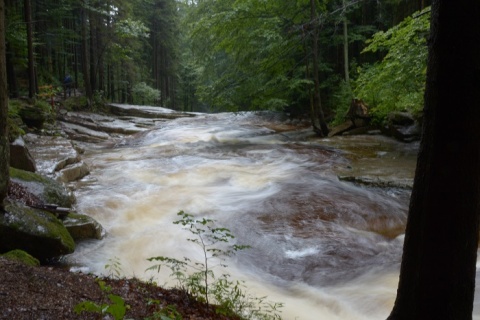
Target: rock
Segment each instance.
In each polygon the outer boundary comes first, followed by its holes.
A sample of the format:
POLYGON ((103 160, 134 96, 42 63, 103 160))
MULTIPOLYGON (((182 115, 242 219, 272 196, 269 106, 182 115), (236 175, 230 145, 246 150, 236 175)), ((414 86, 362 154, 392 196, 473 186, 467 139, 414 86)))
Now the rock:
POLYGON ((4 213, 0 214, 0 252, 5 252, 17 249, 23 250, 40 260, 59 257, 73 252, 75 248, 75 243, 68 231, 60 221, 52 214, 48 212, 27 207, 7 200, 4 213))
POLYGON ((101 225, 97 221, 90 217, 86 215, 79 214, 73 213, 69 213, 67 217, 63 221, 64 226, 65 226, 75 241, 83 240, 88 239, 97 239, 99 240, 103 238, 105 234, 105 231, 101 225))
POLYGON ((57 175, 57 181, 61 182, 66 183, 78 180, 84 177, 90 173, 90 171, 87 165, 83 162, 79 162, 72 165, 70 165, 59 171, 57 175))
POLYGON ((47 118, 44 112, 33 106, 24 106, 19 112, 19 114, 22 120, 27 126, 31 128, 42 129, 43 125, 47 118))
POLYGON ((36 159, 37 172, 44 175, 54 178, 55 176, 55 172, 61 170, 66 166, 80 161, 80 157, 79 153, 68 139, 61 136, 42 136, 29 133, 24 138, 26 143, 32 156, 36 159))
POLYGON ((74 204, 75 200, 74 196, 69 192, 66 189, 62 184, 50 178, 45 177, 38 174, 13 168, 10 168, 10 172, 11 180, 19 184, 45 204, 55 204, 59 206, 69 208, 74 204))
POLYGON ((340 135, 355 127, 351 121, 348 121, 341 124, 331 129, 328 135, 330 137, 337 136, 335 135, 340 135))
POLYGON ((413 125, 415 122, 414 116, 409 113, 405 112, 393 112, 388 115, 387 120, 389 124, 394 125, 405 126, 409 126, 413 125))
POLYGON ((109 113, 119 116, 129 116, 143 118, 173 119, 179 118, 190 117, 194 117, 195 115, 191 113, 178 112, 173 110, 161 107, 147 106, 124 105, 122 104, 110 104, 106 106, 109 113))
POLYGON ((404 112, 392 112, 387 118, 386 124, 381 128, 382 133, 395 138, 400 141, 406 142, 419 141, 421 134, 421 126, 419 122, 411 114, 404 112))
POLYGON ((35 258, 26 252, 22 250, 13 250, 1 255, 0 256, 1 256, 11 261, 16 261, 20 262, 25 265, 30 266, 39 266, 40 264, 39 260, 35 258))
POLYGON ((36 172, 36 164, 34 159, 30 153, 25 142, 22 137, 18 137, 14 142, 10 144, 10 166, 19 169, 27 171, 36 172))
POLYGON ((411 190, 413 187, 413 179, 407 179, 409 178, 401 179, 386 179, 381 177, 361 176, 338 176, 340 181, 352 182, 352 183, 364 185, 372 187, 387 188, 391 188, 406 189, 411 190))

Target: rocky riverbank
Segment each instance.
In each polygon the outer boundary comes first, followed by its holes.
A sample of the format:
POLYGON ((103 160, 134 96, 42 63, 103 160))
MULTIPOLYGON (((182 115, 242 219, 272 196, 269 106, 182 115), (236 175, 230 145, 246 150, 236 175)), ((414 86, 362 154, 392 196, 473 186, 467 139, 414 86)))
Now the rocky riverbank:
POLYGON ((169 119, 193 116, 190 114, 178 113, 162 108, 113 105, 107 106, 108 114, 58 111, 56 122, 26 129, 30 131, 22 137, 18 137, 12 144, 11 161, 11 180, 9 194, 6 204, 6 212, 0 218, 0 252, 6 252, 17 249, 24 250, 37 259, 45 262, 73 252, 76 242, 91 238, 100 239, 104 236, 104 230, 96 221, 85 215, 76 213, 73 193, 68 188, 72 182, 79 180, 90 173, 88 165, 82 161, 82 144, 99 147, 113 146, 128 135, 140 133, 169 119))
MULTIPOLYGON (((11 183, 5 212, 0 215, 0 252, 8 252, 5 257, 0 257, 0 319, 78 319, 107 318, 91 312, 75 313, 74 307, 85 300, 98 305, 112 304, 108 297, 110 293, 118 295, 127 307, 126 318, 141 319, 179 314, 184 319, 236 319, 216 314, 214 309, 196 301, 183 291, 166 289, 134 279, 97 278, 96 276, 70 272, 59 264, 52 264, 57 258, 74 250, 75 242, 88 238, 102 238, 104 231, 94 220, 80 213, 75 213, 75 200, 67 185, 89 174, 89 168, 82 160, 82 142, 102 146, 115 144, 127 135, 139 133, 165 120, 175 117, 175 113, 161 108, 142 110, 111 106, 112 109, 127 115, 113 116, 76 112, 62 112, 55 123, 39 130, 35 130, 18 139, 12 144, 11 173, 11 183), (99 280, 109 287, 109 291, 100 289, 99 280), (47 264, 40 266, 38 259, 47 264), (58 229, 55 234, 48 230, 58 229), (34 257, 28 257, 25 251, 34 257)), ((192 115, 176 114, 180 117, 192 115)))

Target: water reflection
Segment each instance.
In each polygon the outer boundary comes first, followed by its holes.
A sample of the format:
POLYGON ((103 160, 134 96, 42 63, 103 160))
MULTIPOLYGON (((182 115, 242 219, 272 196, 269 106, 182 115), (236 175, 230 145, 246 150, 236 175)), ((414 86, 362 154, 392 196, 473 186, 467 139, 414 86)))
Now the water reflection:
POLYGON ((339 180, 338 175, 348 172, 355 175, 363 169, 370 175, 378 173, 389 179, 412 179, 416 147, 380 137, 356 137, 319 140, 305 130, 288 131, 294 127, 288 123, 248 114, 222 114, 171 121, 156 129, 121 142, 116 147, 104 149, 87 148, 84 158, 92 169, 92 174, 78 185, 78 210, 99 220, 108 229, 108 237, 104 241, 83 243, 69 260, 88 267, 90 271, 102 273, 109 259, 118 257, 126 274, 143 277, 149 264, 146 259, 153 256, 193 257, 200 256, 198 249, 185 240, 188 235, 172 223, 180 210, 217 220, 219 225, 230 228, 237 237, 238 243, 251 245, 252 249, 243 252, 230 261, 230 269, 238 279, 246 279, 252 290, 287 304, 284 313, 285 319, 384 319, 393 303, 409 194, 409 189, 387 189, 362 186, 339 180), (401 169, 393 170, 401 162, 401 169), (271 128, 282 128, 280 133, 271 128))

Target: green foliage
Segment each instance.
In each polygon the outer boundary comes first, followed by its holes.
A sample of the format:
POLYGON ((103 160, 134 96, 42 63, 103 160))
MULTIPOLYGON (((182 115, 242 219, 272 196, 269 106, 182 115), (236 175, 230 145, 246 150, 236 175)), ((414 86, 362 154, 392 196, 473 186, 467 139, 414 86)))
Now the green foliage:
POLYGON ((20 116, 20 111, 22 107, 21 101, 17 100, 9 100, 8 107, 8 116, 7 123, 8 127, 9 141, 12 142, 18 137, 25 134, 24 125, 22 120, 20 116))
POLYGON ((160 91, 149 86, 144 82, 140 82, 140 83, 135 84, 132 89, 133 96, 134 98, 134 102, 138 104, 147 105, 145 104, 154 105, 160 98, 160 91))
MULTIPOLYGON (((144 319, 145 320, 183 320, 183 318, 174 305, 167 305, 167 306, 158 311, 154 312, 155 313, 151 316, 144 319)), ((148 302, 150 303, 148 304, 158 304, 161 302, 158 300, 153 300, 148 302)))
POLYGON ((105 265, 105 269, 108 273, 108 277, 119 279, 123 273, 120 261, 118 257, 116 257, 108 260, 109 263, 105 265))
POLYGON ((124 19, 126 20, 119 21, 116 25, 116 29, 117 35, 121 38, 139 38, 141 37, 148 38, 149 34, 148 35, 149 29, 142 21, 139 21, 131 19, 124 19))
POLYGON ((17 261, 29 266, 39 266, 40 264, 39 260, 22 250, 13 250, 1 255, 0 256, 10 260, 17 261))
POLYGON ((74 307, 74 313, 80 314, 83 312, 90 312, 102 315, 103 316, 108 314, 112 316, 115 320, 122 320, 124 317, 126 312, 129 307, 125 302, 121 296, 115 295, 111 293, 111 287, 106 285, 105 281, 98 280, 98 284, 103 292, 108 294, 108 299, 110 300, 110 304, 108 303, 98 304, 94 302, 90 301, 85 301, 78 304, 74 307))
POLYGON ((335 117, 333 121, 332 120, 332 125, 338 125, 345 122, 345 117, 348 110, 350 106, 353 95, 352 89, 350 85, 344 81, 342 81, 335 92, 333 94, 332 102, 335 107, 335 117))
MULTIPOLYGON (((194 237, 186 240, 200 247, 203 254, 203 261, 194 261, 185 257, 181 260, 162 256, 149 258, 148 261, 154 261, 158 263, 148 269, 160 271, 163 266, 171 270, 170 276, 176 280, 180 289, 184 290, 198 300, 209 304, 215 303, 217 313, 227 315, 236 315, 244 319, 260 319, 265 320, 280 319, 279 310, 283 304, 266 302, 265 298, 256 298, 245 293, 243 282, 230 280, 228 273, 217 277, 213 270, 217 265, 212 265, 212 260, 218 259, 223 260, 239 251, 250 247, 245 245, 230 244, 235 238, 229 229, 215 226, 215 221, 207 218, 197 219, 192 215, 182 211, 178 213, 181 218, 173 223, 184 226, 194 237)), ((222 262, 220 266, 227 267, 222 262)))
POLYGON ((429 7, 423 11, 407 18, 401 23, 385 32, 378 32, 367 42, 368 46, 362 52, 386 52, 383 60, 372 65, 365 65, 359 71, 359 76, 355 83, 355 95, 363 100, 371 107, 371 111, 376 119, 380 120, 393 111, 408 111, 415 114, 421 112, 423 108, 423 94, 425 85, 427 52, 426 40, 429 30, 429 7))

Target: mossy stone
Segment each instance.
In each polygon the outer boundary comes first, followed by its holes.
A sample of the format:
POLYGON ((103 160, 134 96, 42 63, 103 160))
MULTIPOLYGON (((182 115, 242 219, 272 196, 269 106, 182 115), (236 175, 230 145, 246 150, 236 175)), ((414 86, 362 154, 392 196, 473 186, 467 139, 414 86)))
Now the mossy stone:
POLYGON ((39 266, 40 264, 39 260, 35 258, 26 252, 22 250, 13 250, 1 255, 0 256, 1 256, 9 260, 21 262, 22 263, 29 266, 39 266))
POLYGON ((17 249, 23 250, 40 260, 59 257, 73 252, 75 248, 75 244, 73 239, 68 231, 61 222, 52 213, 27 207, 17 203, 6 201, 5 213, 0 214, 0 252, 5 252, 17 249))
POLYGON ((59 206, 69 208, 74 204, 75 200, 74 196, 66 190, 66 189, 61 183, 54 180, 35 173, 17 169, 10 167, 10 176, 12 180, 19 183, 30 192, 42 200, 46 204, 55 204, 59 206))
POLYGON ((103 228, 97 221, 90 217, 86 215, 74 213, 70 212, 67 216, 63 221, 64 226, 65 226, 75 241, 89 239, 102 239, 105 233, 103 228))

